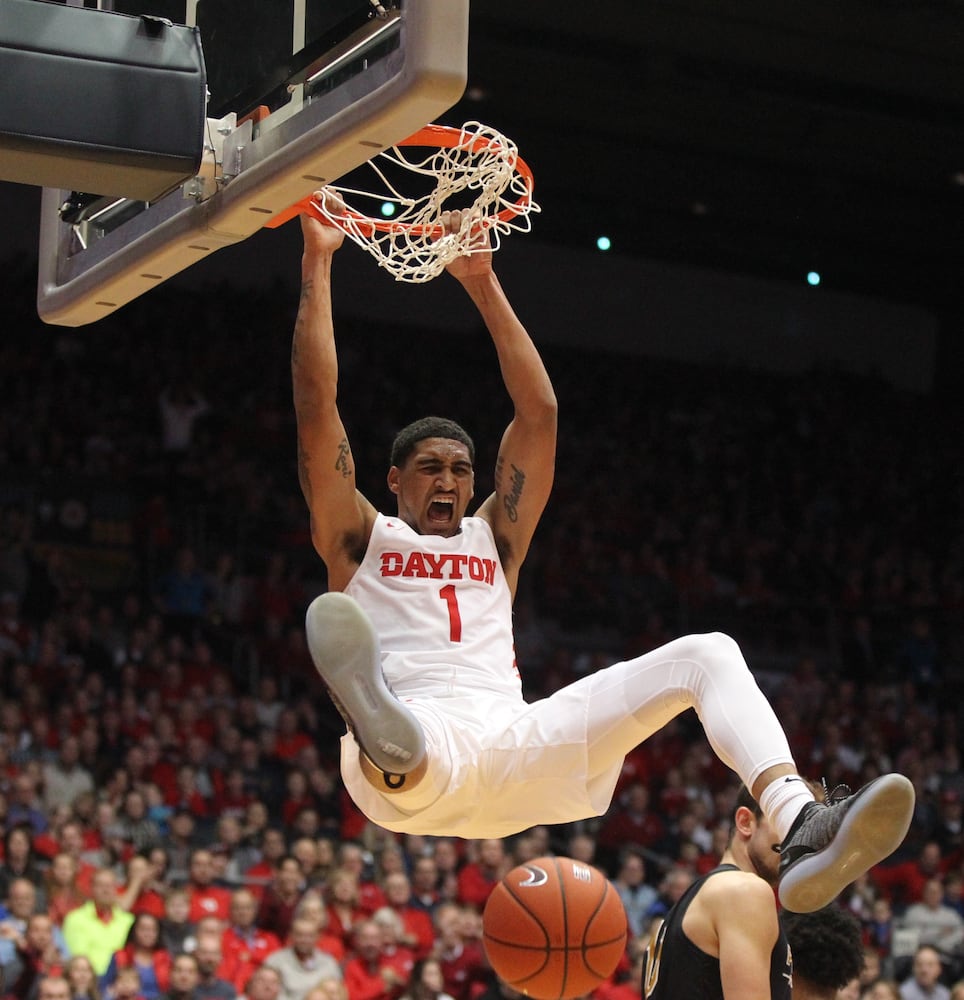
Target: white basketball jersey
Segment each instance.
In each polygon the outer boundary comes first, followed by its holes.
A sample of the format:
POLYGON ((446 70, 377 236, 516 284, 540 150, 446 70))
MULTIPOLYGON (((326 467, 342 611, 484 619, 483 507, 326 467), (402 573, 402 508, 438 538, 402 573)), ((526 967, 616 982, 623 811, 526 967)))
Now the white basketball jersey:
POLYGON ((452 537, 419 534, 399 518, 378 513, 364 558, 345 590, 370 615, 380 642, 385 676, 399 698, 468 695, 475 691, 521 697, 521 684, 515 662, 511 620, 511 597, 489 524, 481 518, 463 518, 460 532, 452 537))

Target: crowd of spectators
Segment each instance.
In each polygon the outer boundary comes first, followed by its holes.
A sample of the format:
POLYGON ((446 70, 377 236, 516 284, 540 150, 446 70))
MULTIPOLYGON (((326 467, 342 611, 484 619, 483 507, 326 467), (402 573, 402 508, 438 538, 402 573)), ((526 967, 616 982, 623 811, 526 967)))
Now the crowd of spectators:
MULTIPOLYGON (((624 899, 632 933, 625 963, 598 1000, 638 996, 639 954, 650 924, 723 850, 735 788, 706 745, 697 719, 687 714, 628 757, 613 806, 605 817, 489 843, 391 836, 367 823, 343 792, 336 767, 340 719, 321 692, 303 642, 303 608, 324 586, 324 568, 311 549, 296 470, 287 358, 295 301, 290 291, 160 290, 92 329, 49 329, 14 304, 0 349, 0 887, 0 963, 8 996, 43 998, 52 969, 69 977, 72 997, 287 1000, 491 1000, 510 995, 493 978, 481 954, 479 913, 489 890, 508 866, 549 851, 565 853, 604 868, 624 899)), ((723 628, 740 640, 778 712, 803 773, 854 786, 893 768, 913 778, 920 805, 899 855, 855 885, 844 902, 860 917, 879 978, 914 977, 922 947, 937 949, 939 973, 948 983, 964 972, 964 777, 960 769, 964 586, 964 475, 955 454, 956 401, 910 395, 874 380, 821 371, 800 378, 547 348, 543 350, 561 402, 557 487, 522 575, 516 613, 519 664, 531 698, 620 656, 639 653, 689 629, 723 628)), ((452 415, 477 437, 479 494, 484 494, 508 407, 485 335, 454 341, 340 323, 341 388, 363 491, 378 499, 395 427, 429 411, 452 415)), ((25 266, 11 265, 6 282, 33 281, 25 266)))

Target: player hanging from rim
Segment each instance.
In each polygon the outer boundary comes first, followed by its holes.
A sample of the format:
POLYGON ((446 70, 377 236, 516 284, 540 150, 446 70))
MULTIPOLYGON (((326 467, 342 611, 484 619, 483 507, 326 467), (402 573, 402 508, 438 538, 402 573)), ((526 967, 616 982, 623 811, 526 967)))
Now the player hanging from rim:
MULTIPOLYGON (((332 313, 331 262, 344 237, 342 231, 303 214, 302 294, 291 352, 300 482, 310 511, 312 542, 327 567, 329 588, 307 610, 307 638, 314 663, 349 727, 341 746, 341 774, 354 801, 373 822, 393 831, 478 838, 505 836, 533 825, 568 822, 606 812, 626 754, 684 710, 694 707, 716 754, 748 786, 780 840, 781 900, 799 912, 823 906, 859 875, 897 849, 909 825, 914 803, 913 785, 902 775, 884 775, 835 805, 818 804, 797 771, 785 735, 733 639, 721 634, 692 635, 588 676, 531 705, 524 702, 513 650, 511 607, 523 561, 548 498, 554 475, 557 409, 554 391, 539 354, 500 287, 484 233, 475 252, 455 260, 446 269, 463 287, 489 329, 514 415, 503 435, 495 469, 495 491, 467 517, 474 486, 474 446, 466 431, 450 420, 429 417, 401 430, 393 445, 387 486, 397 497, 397 515, 383 515, 356 489, 354 460, 336 401, 338 372, 332 313)), ((445 231, 457 230, 463 219, 455 211, 442 217, 445 231)))

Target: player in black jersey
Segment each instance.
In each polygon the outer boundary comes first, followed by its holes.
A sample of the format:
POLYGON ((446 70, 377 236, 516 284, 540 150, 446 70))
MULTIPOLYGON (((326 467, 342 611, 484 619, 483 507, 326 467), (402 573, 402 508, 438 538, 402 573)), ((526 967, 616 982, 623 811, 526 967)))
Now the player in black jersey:
POLYGON ((647 949, 642 996, 651 1000, 790 1000, 792 977, 791 952, 779 921, 773 887, 778 881, 779 855, 773 850, 778 838, 745 787, 740 794, 733 818, 734 830, 719 866, 695 882, 667 914, 647 949))

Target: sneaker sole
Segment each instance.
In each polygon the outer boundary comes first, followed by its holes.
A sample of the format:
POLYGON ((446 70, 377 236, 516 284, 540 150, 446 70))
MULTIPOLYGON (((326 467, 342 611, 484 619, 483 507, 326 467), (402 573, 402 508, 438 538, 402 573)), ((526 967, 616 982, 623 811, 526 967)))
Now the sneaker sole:
POLYGON ((782 906, 791 911, 802 913, 811 912, 829 904, 849 885, 873 866, 884 860, 900 846, 910 826, 915 802, 913 784, 903 775, 889 774, 876 779, 858 792, 832 841, 822 850, 803 857, 787 869, 779 883, 779 898, 782 906))
POLYGON ((412 713, 401 704, 389 689, 381 670, 378 639, 368 617, 353 599, 340 592, 322 594, 310 604, 306 616, 307 643, 315 667, 361 749, 377 768, 390 774, 407 774, 424 759, 425 743, 422 728, 412 713))

